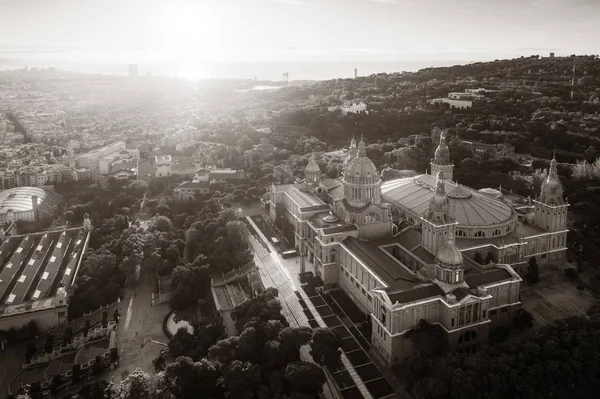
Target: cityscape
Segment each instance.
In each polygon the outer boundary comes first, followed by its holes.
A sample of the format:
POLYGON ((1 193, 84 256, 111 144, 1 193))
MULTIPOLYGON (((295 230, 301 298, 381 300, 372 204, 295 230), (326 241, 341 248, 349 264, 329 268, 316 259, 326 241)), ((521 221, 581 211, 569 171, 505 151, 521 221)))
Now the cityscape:
MULTIPOLYGON (((289 20, 289 41, 308 47, 323 43, 323 52, 303 52, 307 58, 279 59, 291 51, 276 39, 261 47, 244 36, 265 40, 266 28, 244 31, 239 13, 254 12, 258 21, 284 13, 302 18, 318 9, 314 22, 331 15, 327 5, 301 0, 257 1, 256 10, 234 0, 231 7, 186 0, 148 5, 127 45, 154 43, 158 47, 129 49, 129 60, 117 63, 115 37, 124 27, 100 34, 97 21, 72 26, 86 51, 103 42, 107 64, 118 65, 117 72, 68 67, 67 56, 62 61, 41 57, 46 51, 17 51, 19 40, 0 41, 0 62, 0 125, 0 398, 165 399, 305 399, 596 398, 600 382, 600 269, 600 58, 586 40, 566 46, 575 37, 541 33, 556 18, 579 18, 584 34, 597 35, 591 14, 600 10, 592 1, 507 4, 525 15, 542 10, 549 21, 529 20, 538 35, 509 50, 498 45, 499 35, 488 31, 489 48, 468 60, 427 47, 430 33, 416 40, 405 59, 393 59, 381 46, 355 51, 332 49, 289 20), (181 61, 179 52, 195 44, 209 62, 254 63, 242 76, 226 68, 211 77, 193 58, 181 61), (187 73, 153 72, 149 54, 159 48, 187 73), (377 64, 421 63, 416 54, 428 54, 433 66, 373 72, 377 64), (148 15, 164 15, 173 21, 157 23, 154 40, 148 15), (258 62, 281 69, 276 77, 258 68, 258 62), (317 64, 330 62, 345 71, 319 70, 317 64), (241 23, 238 27, 218 25, 224 18, 241 23), (215 31, 214 43, 204 43, 209 28, 215 31), (331 73, 335 78, 312 78, 331 73)), ((341 12, 340 20, 378 20, 388 33, 399 34, 407 27, 391 27, 387 13, 399 12, 399 0, 360 1, 341 12)), ((72 12, 111 21, 105 7, 71 3, 72 12)), ((56 9, 39 8, 56 21, 68 22, 67 0, 56 0, 56 9)), ((406 6, 404 12, 439 17, 430 0, 406 6)), ((504 16, 501 5, 474 6, 460 0, 457 7, 473 6, 473 15, 484 18, 490 10, 504 16)), ((0 5, 25 25, 25 5, 0 5)), ((57 41, 62 30, 40 24, 36 41, 49 34, 57 41)), ((388 42, 375 27, 354 43, 358 47, 369 38, 388 42)), ((456 46, 478 45, 480 38, 463 37, 457 27, 456 46)), ((133 9, 114 3, 115 11, 126 17, 133 9)), ((515 17, 514 30, 529 28, 515 17)))

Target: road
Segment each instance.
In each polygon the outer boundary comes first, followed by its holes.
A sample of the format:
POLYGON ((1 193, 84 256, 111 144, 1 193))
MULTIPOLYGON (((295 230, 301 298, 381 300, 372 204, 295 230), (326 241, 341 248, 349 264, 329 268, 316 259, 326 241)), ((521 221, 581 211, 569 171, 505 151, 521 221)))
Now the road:
POLYGON ((162 329, 164 319, 170 310, 168 304, 164 304, 152 306, 151 301, 157 279, 153 273, 143 273, 140 277, 140 285, 134 290, 128 290, 128 297, 121 303, 120 310, 121 316, 117 332, 117 336, 120 359, 117 369, 110 372, 105 379, 109 380, 113 379, 116 383, 138 367, 146 371, 153 370, 152 359, 167 346, 156 343, 159 342, 167 344, 168 340, 162 329))

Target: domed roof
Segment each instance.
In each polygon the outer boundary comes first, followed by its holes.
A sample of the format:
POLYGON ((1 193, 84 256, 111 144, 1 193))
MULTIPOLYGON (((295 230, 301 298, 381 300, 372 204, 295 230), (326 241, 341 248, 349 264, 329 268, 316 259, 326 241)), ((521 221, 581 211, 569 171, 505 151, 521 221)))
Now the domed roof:
POLYGON ((319 173, 321 172, 320 168, 316 162, 314 155, 314 153, 311 157, 309 162, 305 169, 305 172, 314 173, 319 173))
POLYGON ((358 148, 358 153, 356 157, 350 161, 345 171, 344 178, 347 182, 358 184, 368 184, 378 182, 380 180, 377 169, 371 160, 366 155, 366 149, 364 141, 361 139, 358 148))
POLYGON ((443 131, 440 136, 440 141, 438 146, 435 152, 434 159, 434 163, 438 165, 450 165, 450 153, 446 141, 446 133, 447 132, 443 131))
POLYGON ((436 261, 446 266, 453 266, 458 267, 463 265, 463 258, 462 254, 458 248, 454 244, 453 236, 451 236, 448 241, 439 251, 436 257, 436 261))
MULTIPOLYGON (((510 205, 505 202, 494 197, 445 180, 444 185, 450 204, 450 212, 460 227, 467 227, 500 225, 510 221, 517 216, 510 205)), ((436 190, 436 177, 427 174, 414 177, 395 179, 384 182, 381 187, 384 200, 399 208, 408 209, 418 215, 425 215, 430 205, 430 201, 436 190)))
POLYGON ((491 188, 481 188, 483 189, 479 189, 478 191, 484 194, 486 194, 498 199, 499 199, 503 198, 503 194, 498 190, 491 188))

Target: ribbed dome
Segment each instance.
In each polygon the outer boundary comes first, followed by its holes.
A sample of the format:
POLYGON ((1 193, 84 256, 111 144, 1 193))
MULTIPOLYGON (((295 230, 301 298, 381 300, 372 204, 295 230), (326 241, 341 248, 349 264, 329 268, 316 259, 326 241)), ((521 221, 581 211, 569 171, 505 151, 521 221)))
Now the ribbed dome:
POLYGON ((348 165, 345 171, 342 181, 344 188, 344 195, 350 204, 357 206, 362 206, 370 202, 379 203, 381 192, 380 188, 381 184, 381 180, 376 168, 372 161, 366 155, 366 147, 362 137, 358 147, 358 154, 348 165))
POLYGON ((454 244, 453 238, 450 238, 446 244, 440 249, 436 257, 436 261, 441 264, 445 266, 449 266, 460 267, 463 265, 463 258, 462 254, 458 248, 454 244))
POLYGON ((447 145, 446 140, 446 133, 447 132, 443 131, 440 136, 440 142, 435 152, 434 159, 434 163, 438 165, 450 165, 450 152, 447 145))
POLYGON ((368 184, 376 182, 380 179, 379 178, 376 167, 371 160, 366 157, 356 157, 348 164, 344 178, 347 181, 352 182, 358 184, 368 184))

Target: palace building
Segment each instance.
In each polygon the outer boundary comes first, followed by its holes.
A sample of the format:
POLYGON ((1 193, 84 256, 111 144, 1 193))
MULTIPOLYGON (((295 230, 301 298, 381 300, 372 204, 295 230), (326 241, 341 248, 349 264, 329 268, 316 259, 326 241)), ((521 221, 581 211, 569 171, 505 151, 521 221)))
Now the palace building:
POLYGON ((372 321, 372 345, 382 360, 389 365, 403 362, 416 353, 410 333, 423 320, 441 327, 446 332, 451 349, 473 352, 486 343, 490 326, 511 324, 520 307, 519 290, 528 259, 535 256, 541 266, 564 261, 566 248, 567 203, 556 170, 556 159, 552 160, 550 170, 537 199, 523 198, 494 189, 475 190, 453 182, 453 167, 444 132, 431 164, 431 173, 382 182, 375 166, 367 157, 365 142, 352 140, 342 177, 338 179, 323 179, 314 155, 306 167, 304 183, 273 184, 268 205, 271 219, 314 267, 314 273, 324 281, 324 289, 342 289, 372 321))

